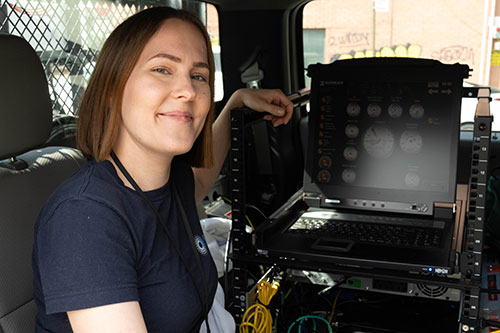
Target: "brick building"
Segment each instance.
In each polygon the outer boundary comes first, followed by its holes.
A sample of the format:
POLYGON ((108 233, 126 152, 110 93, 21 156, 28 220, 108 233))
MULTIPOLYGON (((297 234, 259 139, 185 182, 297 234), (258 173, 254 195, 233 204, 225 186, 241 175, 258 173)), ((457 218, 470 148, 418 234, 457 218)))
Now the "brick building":
MULTIPOLYGON (((500 42, 495 39, 497 31, 495 23, 500 14, 500 10, 495 10, 496 0, 316 0, 305 5, 303 22, 304 32, 304 44, 306 64, 314 62, 329 62, 339 59, 354 57, 387 56, 405 56, 437 59, 445 63, 453 63, 458 62, 468 64, 473 70, 469 82, 500 87, 500 42)), ((214 42, 218 43, 217 15, 215 7, 209 6, 207 14, 209 31, 214 38, 214 42)))
POLYGON ((304 11, 304 29, 318 30, 324 32, 324 61, 329 62, 338 59, 353 57, 375 56, 405 56, 437 59, 445 63, 453 63, 458 62, 468 64, 473 70, 470 82, 487 84, 492 38, 492 27, 490 23, 494 13, 492 5, 496 1, 486 0, 381 0, 350 0, 349 2, 337 0, 317 0, 308 4, 304 11))

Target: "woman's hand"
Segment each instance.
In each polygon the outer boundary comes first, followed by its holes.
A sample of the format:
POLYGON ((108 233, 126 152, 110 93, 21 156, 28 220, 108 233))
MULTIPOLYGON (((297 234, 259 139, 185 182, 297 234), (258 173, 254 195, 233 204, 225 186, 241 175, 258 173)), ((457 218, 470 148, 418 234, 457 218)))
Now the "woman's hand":
POLYGON ((271 121, 274 126, 278 126, 283 124, 287 124, 291 118, 293 110, 293 105, 281 90, 255 89, 248 88, 238 90, 230 97, 223 110, 219 115, 213 125, 213 149, 214 163, 211 168, 193 168, 195 180, 195 197, 198 203, 202 201, 210 191, 218 177, 222 166, 230 146, 230 110, 245 106, 256 111, 268 113, 263 117, 271 121))
POLYGON ((263 112, 267 112, 268 114, 264 116, 264 119, 272 121, 273 126, 277 126, 288 123, 292 115, 293 109, 293 104, 284 94, 280 89, 260 89, 246 88, 244 89, 240 89, 233 93, 226 105, 229 109, 232 109, 245 106, 256 111, 263 112))

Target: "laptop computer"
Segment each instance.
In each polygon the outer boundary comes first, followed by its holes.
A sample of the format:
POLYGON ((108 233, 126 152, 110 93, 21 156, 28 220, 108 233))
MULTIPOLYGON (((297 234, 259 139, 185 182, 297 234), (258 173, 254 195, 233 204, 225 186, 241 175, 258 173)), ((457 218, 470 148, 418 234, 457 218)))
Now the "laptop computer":
POLYGON ((447 65, 435 60, 400 58, 367 58, 336 61, 328 65, 318 64, 309 66, 308 74, 312 79, 310 99, 308 149, 305 168, 303 190, 295 212, 288 212, 257 232, 257 243, 258 252, 274 256, 371 268, 393 269, 414 272, 428 272, 451 275, 458 264, 454 236, 456 219, 457 159, 463 79, 469 76, 469 66, 459 64, 447 65))

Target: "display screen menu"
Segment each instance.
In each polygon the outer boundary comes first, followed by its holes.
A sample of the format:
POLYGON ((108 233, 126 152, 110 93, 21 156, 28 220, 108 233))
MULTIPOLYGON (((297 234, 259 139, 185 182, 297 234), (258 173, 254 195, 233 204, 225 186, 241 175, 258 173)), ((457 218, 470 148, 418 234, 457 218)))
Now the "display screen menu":
MULTIPOLYGON (((325 71, 316 71, 320 77, 313 81, 309 127, 309 149, 307 165, 308 181, 320 189, 325 197, 341 200, 353 199, 355 204, 360 200, 375 200, 383 209, 385 201, 413 204, 423 206, 423 213, 429 212, 434 201, 453 202, 455 189, 462 83, 461 75, 439 77, 439 73, 432 73, 427 77, 421 73, 412 76, 410 71, 401 71, 375 67, 370 69, 348 69, 330 74, 325 71)), ((309 188, 305 181, 305 191, 309 188)))
POLYGON ((357 86, 346 83, 322 87, 320 95, 319 118, 315 141, 316 150, 314 154, 316 181, 322 184, 330 184, 393 189, 420 190, 439 192, 449 191, 449 170, 451 138, 450 131, 455 130, 449 118, 449 108, 450 100, 444 96, 435 96, 425 92, 430 90, 427 83, 372 84, 368 82, 362 82, 357 86), (362 90, 371 90, 369 95, 362 94, 362 90))

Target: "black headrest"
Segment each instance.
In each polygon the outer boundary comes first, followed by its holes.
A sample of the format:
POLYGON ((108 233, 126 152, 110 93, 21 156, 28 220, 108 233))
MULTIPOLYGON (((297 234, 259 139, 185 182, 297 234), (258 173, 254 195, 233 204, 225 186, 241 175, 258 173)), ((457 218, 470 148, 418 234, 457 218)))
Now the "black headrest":
POLYGON ((49 136, 52 124, 52 110, 47 81, 41 62, 33 48, 21 37, 5 34, 0 34, 0 160, 12 157, 28 151, 43 144, 49 136))

